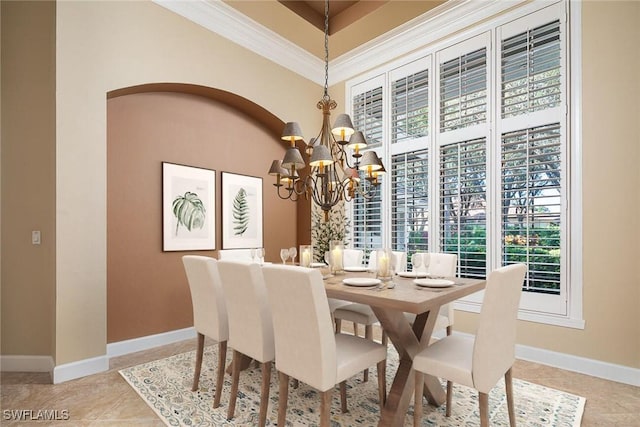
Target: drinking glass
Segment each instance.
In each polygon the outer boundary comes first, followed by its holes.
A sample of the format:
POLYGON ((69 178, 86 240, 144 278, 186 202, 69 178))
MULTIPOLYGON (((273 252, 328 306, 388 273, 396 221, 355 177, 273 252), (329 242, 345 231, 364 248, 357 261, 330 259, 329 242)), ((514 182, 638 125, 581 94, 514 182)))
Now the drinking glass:
POLYGON ((257 249, 256 248, 252 248, 250 249, 251 261, 254 262, 255 262, 256 253, 257 249))
POLYGON ((291 247, 288 249, 289 253, 289 258, 290 256, 292 260, 292 264, 295 264, 295 259, 297 255, 297 251, 296 247, 291 247))
POLYGON ((260 260, 260 264, 263 264, 266 252, 264 248, 258 248, 258 255, 260 260))
POLYGON ((285 248, 280 250, 280 255, 283 264, 286 264, 286 260, 288 259, 289 255, 289 249, 288 249, 285 248))
POLYGON ((424 253, 422 258, 422 262, 423 268, 426 274, 429 274, 430 255, 429 253, 424 253))
POLYGON ((412 271, 414 272, 418 272, 422 264, 422 254, 418 253, 414 253, 411 257, 412 271))

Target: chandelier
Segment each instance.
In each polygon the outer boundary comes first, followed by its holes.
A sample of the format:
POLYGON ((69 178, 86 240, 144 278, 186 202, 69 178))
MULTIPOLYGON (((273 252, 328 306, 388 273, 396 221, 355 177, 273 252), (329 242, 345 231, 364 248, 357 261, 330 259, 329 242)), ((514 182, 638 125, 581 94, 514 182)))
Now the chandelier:
POLYGON ((317 108, 322 110, 323 117, 322 126, 317 136, 306 143, 305 153, 310 156, 308 175, 300 176, 306 165, 299 150, 296 146, 297 141, 305 142, 299 124, 295 122, 286 123, 280 138, 291 143, 283 159, 273 161, 268 174, 276 177, 275 185, 279 198, 297 201, 301 196, 310 199, 325 212, 325 220, 331 208, 341 201, 349 201, 359 196, 369 199, 374 196, 380 183, 379 176, 386 171, 377 154, 373 151, 359 152, 368 145, 363 133, 355 130, 350 117, 346 114, 338 114, 334 126, 330 127, 331 110, 335 109, 338 104, 328 95, 328 54, 329 1, 325 0, 324 44, 325 52, 325 76, 323 97, 317 104, 317 108))

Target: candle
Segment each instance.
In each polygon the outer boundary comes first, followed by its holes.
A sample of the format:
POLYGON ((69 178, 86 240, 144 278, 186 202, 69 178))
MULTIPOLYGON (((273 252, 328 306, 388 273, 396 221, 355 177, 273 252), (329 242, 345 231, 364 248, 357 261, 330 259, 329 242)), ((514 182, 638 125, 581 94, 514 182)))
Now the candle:
POLYGON ((380 256, 378 268, 378 272, 379 276, 384 277, 388 277, 389 275, 389 259, 386 254, 382 254, 384 255, 380 256))
POLYGON ((343 269, 342 264, 343 255, 340 247, 335 247, 333 250, 332 256, 333 266, 334 271, 340 271, 343 269))
POLYGON ((311 255, 308 249, 305 249, 302 254, 302 260, 301 258, 302 264, 302 266, 307 267, 309 267, 311 262, 311 255))

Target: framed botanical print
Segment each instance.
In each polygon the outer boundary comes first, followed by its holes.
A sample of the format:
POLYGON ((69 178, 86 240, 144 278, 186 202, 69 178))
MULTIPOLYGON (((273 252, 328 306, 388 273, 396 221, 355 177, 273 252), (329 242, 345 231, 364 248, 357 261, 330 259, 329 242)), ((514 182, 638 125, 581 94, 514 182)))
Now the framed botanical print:
POLYGON ((221 186, 222 190, 222 249, 245 248, 254 248, 263 247, 263 213, 262 178, 249 176, 226 172, 222 172, 221 186))
POLYGON ((202 168, 162 162, 162 184, 163 200, 162 204, 163 222, 163 251, 214 250, 216 237, 215 229, 216 219, 216 171, 202 168))

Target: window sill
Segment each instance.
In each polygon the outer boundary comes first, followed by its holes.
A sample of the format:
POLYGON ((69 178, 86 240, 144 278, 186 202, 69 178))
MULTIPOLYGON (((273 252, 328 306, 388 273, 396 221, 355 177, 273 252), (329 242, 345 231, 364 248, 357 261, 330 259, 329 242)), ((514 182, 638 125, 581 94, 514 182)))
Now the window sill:
MULTIPOLYGON (((578 329, 585 329, 585 323, 584 319, 574 318, 554 314, 528 311, 529 310, 519 310, 518 315, 519 320, 545 324, 555 326, 578 329)), ((454 308, 457 310, 475 313, 479 313, 481 305, 478 303, 471 302, 459 301, 454 303, 454 308)))

